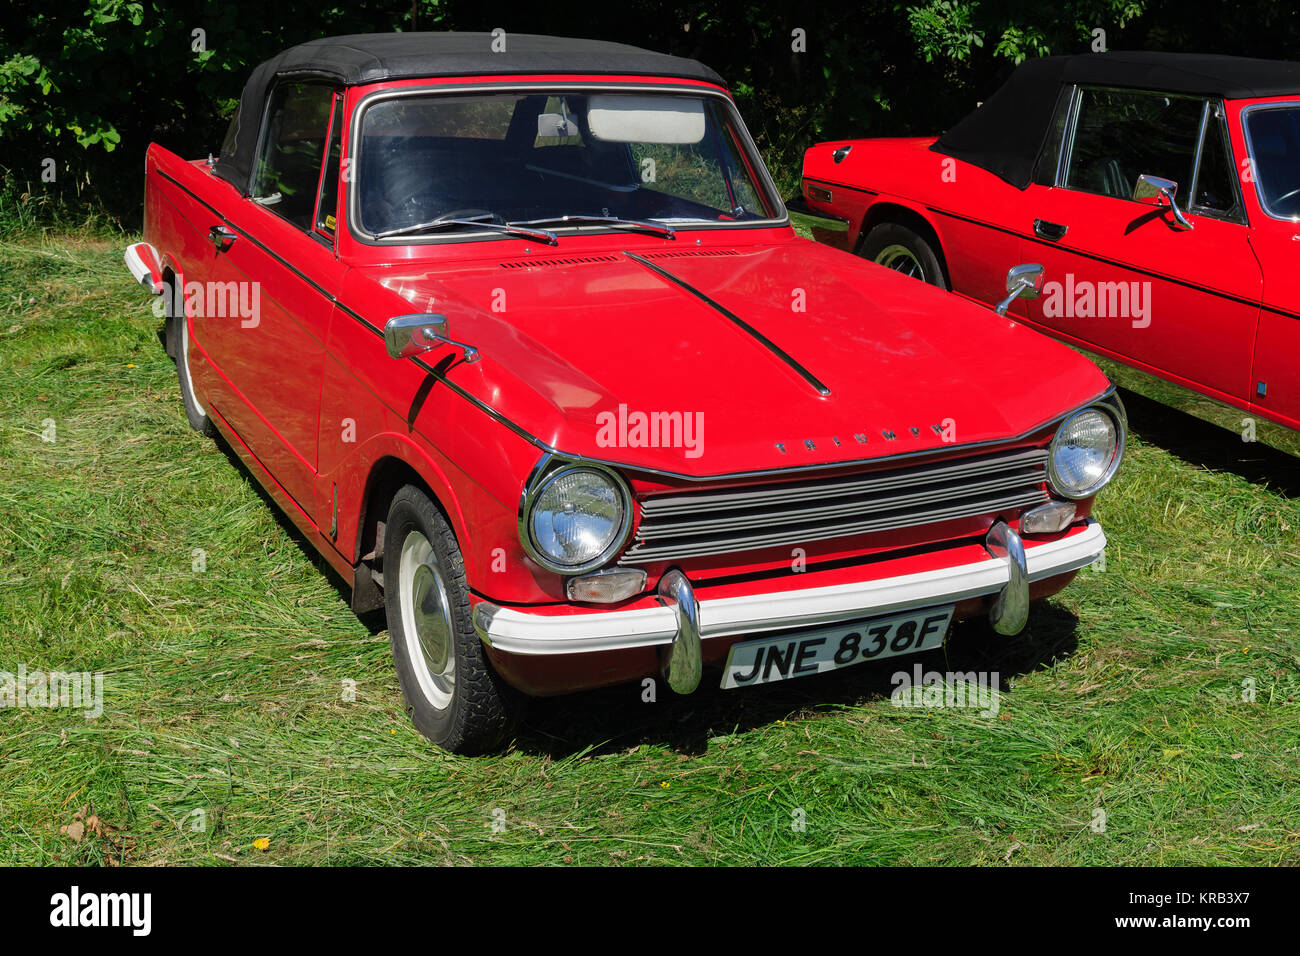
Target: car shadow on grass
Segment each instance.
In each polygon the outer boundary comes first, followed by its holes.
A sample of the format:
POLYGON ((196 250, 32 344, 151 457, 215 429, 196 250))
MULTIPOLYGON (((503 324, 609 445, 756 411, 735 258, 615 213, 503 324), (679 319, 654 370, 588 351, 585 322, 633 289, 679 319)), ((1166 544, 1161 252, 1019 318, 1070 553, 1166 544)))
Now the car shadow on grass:
POLYGON ((957 623, 943 647, 918 655, 907 655, 845 669, 833 673, 788 680, 742 690, 720 690, 720 670, 706 670, 699 689, 692 696, 676 696, 661 680, 656 683, 656 702, 643 702, 640 682, 561 697, 532 700, 513 748, 531 755, 560 759, 583 753, 595 755, 620 752, 644 744, 664 746, 682 755, 704 755, 712 738, 757 730, 797 716, 808 716, 889 698, 897 685, 893 675, 920 667, 923 672, 972 672, 996 673, 1000 692, 1008 692, 1011 679, 1046 668, 1075 653, 1078 618, 1067 609, 1049 600, 1034 603, 1026 631, 1013 639, 995 634, 982 619, 957 623))
POLYGON ((1189 464, 1236 475, 1290 498, 1300 497, 1300 458, 1258 442, 1244 442, 1240 434, 1128 390, 1120 389, 1131 429, 1146 442, 1159 446, 1189 464))
MULTIPOLYGON (((252 490, 256 492, 277 524, 293 541, 302 553, 330 584, 346 607, 351 608, 352 587, 319 552, 316 547, 298 528, 274 500, 224 437, 219 434, 213 441, 252 490)), ((372 637, 386 631, 386 619, 383 610, 358 615, 358 619, 372 637)))

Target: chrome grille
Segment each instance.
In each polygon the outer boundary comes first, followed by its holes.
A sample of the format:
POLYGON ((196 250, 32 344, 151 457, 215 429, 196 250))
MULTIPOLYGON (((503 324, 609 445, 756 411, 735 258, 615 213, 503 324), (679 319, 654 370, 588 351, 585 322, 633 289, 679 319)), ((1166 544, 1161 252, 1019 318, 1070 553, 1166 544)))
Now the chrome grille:
POLYGON ((895 530, 1035 505, 1049 500, 1044 487, 1048 451, 1033 449, 877 472, 710 491, 651 496, 643 501, 641 521, 628 551, 619 561, 623 564, 642 564, 800 544, 872 532, 895 530))

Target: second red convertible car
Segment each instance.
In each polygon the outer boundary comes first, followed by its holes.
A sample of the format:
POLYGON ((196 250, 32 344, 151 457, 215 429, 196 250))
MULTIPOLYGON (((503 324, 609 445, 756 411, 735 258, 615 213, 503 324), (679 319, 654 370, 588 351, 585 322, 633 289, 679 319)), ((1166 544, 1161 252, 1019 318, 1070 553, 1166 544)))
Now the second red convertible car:
POLYGON ((719 76, 699 63, 611 43, 515 35, 413 33, 323 39, 292 48, 253 72, 220 158, 187 161, 154 144, 146 157, 145 238, 125 253, 131 273, 167 304, 166 331, 190 424, 223 437, 327 561, 350 582, 356 610, 385 608, 398 677, 415 726, 443 747, 463 753, 495 746, 525 697, 649 679, 690 694, 708 667, 723 689, 755 686, 941 646, 953 620, 984 614, 1003 635, 1024 629, 1030 599, 1054 593, 1101 554, 1105 539, 1090 507, 1123 458, 1126 420, 1112 384, 1090 361, 1011 320, 799 237, 719 76))
POLYGON ((986 304, 1002 298, 1001 276, 1012 263, 1035 262, 1046 267, 1042 295, 1015 303, 1012 315, 1104 359, 1117 381, 1254 435, 1252 415, 1286 428, 1261 429, 1260 439, 1295 449, 1300 425, 1300 194, 1300 64, 1217 56, 1117 52, 1027 60, 987 102, 942 137, 837 141, 816 145, 805 154, 803 192, 812 209, 848 220, 848 232, 823 237, 882 264, 986 304), (1166 383, 1183 386, 1199 396, 1186 403, 1166 383))

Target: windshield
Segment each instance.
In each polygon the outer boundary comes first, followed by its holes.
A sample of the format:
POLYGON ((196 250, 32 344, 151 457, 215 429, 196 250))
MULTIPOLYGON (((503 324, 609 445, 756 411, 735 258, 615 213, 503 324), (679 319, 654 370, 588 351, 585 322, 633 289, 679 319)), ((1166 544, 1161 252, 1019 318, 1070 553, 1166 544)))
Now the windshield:
POLYGON ((1246 112, 1246 129, 1254 167, 1253 171, 1261 203, 1268 214, 1277 218, 1291 219, 1300 216, 1300 108, 1290 106, 1286 107, 1263 107, 1246 112))
MULTIPOLYGON (((421 94, 382 99, 366 108, 361 119, 357 180, 357 219, 361 231, 373 237, 401 230, 407 237, 423 232, 421 225, 449 219, 609 229, 611 219, 675 224, 704 222, 719 224, 776 218, 779 205, 766 189, 761 164, 724 102, 715 97, 678 93, 592 92, 577 93, 556 91, 443 95, 421 94), (594 217, 584 222, 561 222, 565 218, 594 217)), ((430 236, 474 230, 473 223, 428 228, 430 236)))

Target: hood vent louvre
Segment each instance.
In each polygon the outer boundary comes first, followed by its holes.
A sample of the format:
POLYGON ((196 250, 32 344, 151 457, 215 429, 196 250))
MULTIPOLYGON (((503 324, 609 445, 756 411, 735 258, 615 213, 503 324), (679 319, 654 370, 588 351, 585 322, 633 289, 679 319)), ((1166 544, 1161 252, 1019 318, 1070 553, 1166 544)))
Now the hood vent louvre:
POLYGON ((613 255, 595 255, 593 256, 579 256, 559 258, 520 260, 501 262, 501 267, 505 269, 522 269, 538 267, 572 265, 602 262, 618 262, 620 257, 613 255))
POLYGON ((700 257, 734 256, 739 254, 735 249, 696 249, 694 250, 647 252, 640 253, 641 257, 648 259, 700 257))

